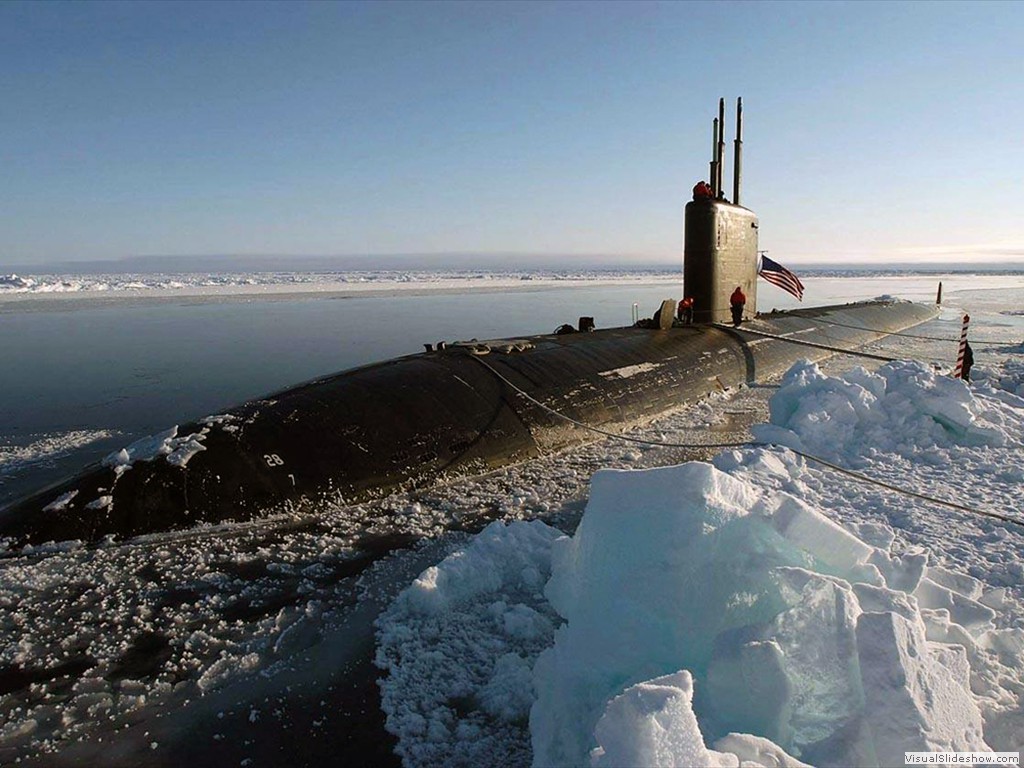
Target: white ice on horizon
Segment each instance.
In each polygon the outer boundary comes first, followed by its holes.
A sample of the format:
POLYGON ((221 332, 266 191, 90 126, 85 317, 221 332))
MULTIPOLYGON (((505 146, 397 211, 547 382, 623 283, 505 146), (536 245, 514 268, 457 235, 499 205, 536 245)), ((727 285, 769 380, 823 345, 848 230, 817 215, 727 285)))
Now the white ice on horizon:
MULTIPOLYGON (((857 516, 844 527, 830 516, 854 512, 834 492, 864 493, 779 449, 753 448, 723 453, 713 465, 698 463, 641 471, 605 470, 593 475, 588 507, 573 537, 539 537, 538 523, 529 523, 535 542, 551 541, 550 550, 514 546, 523 523, 494 523, 476 540, 425 574, 380 620, 379 662, 391 672, 382 684, 389 729, 398 735, 406 766, 432 765, 440 758, 476 764, 471 745, 498 738, 480 697, 494 678, 524 686, 504 693, 511 700, 534 699, 530 715, 533 765, 800 765, 902 765, 904 750, 1018 751, 1024 744, 1024 613, 1005 588, 998 567, 978 577, 939 565, 934 552, 895 549, 898 514, 878 520, 857 516), (529 612, 544 617, 551 639, 538 655, 536 633, 528 650, 496 620, 493 605, 508 606, 507 593, 518 593, 523 553, 533 558, 530 573, 551 573, 542 600, 530 595, 529 612), (467 743, 464 720, 449 702, 460 701, 479 718, 467 743), (429 584, 430 624, 408 607, 422 599, 429 584), (483 676, 476 686, 463 675, 467 657, 483 676), (515 657, 515 676, 499 672, 496 659, 515 657), (832 484, 828 494, 819 493, 811 478, 832 484), (470 575, 473 597, 457 574, 470 575), (438 678, 458 681, 438 690, 438 678), (523 679, 532 666, 532 687, 523 679)), ((771 401, 773 439, 828 453, 832 459, 867 471, 883 465, 900 470, 905 486, 937 466, 1000 464, 1004 504, 1015 504, 1014 472, 1024 429, 1024 400, 983 386, 970 388, 915 363, 891 363, 872 374, 858 369, 832 378, 810 363, 794 366, 771 401)), ((981 523, 979 530, 959 525, 959 546, 988 551, 1001 534, 997 524, 981 523)), ((1019 556, 1009 557, 1008 584, 1019 585, 1019 556)))
MULTIPOLYGON (((670 296, 680 281, 677 268, 593 268, 581 267, 560 269, 531 268, 481 269, 426 269, 216 272, 0 275, 0 303, 16 304, 25 300, 70 303, 126 299, 139 300, 189 296, 215 300, 219 298, 244 297, 251 299, 311 295, 393 296, 445 292, 536 290, 551 287, 663 285, 670 296)), ((812 268, 798 269, 810 297, 840 301, 863 300, 897 291, 902 299, 927 300, 935 296, 935 281, 943 280, 948 298, 958 293, 983 288, 1000 292, 1024 287, 1024 273, 1010 265, 1000 271, 971 273, 958 264, 948 272, 923 275, 912 268, 903 269, 859 267, 812 268)), ((768 284, 761 297, 764 309, 797 307, 796 299, 768 284)))
POLYGON ((251 292, 361 292, 385 290, 400 292, 425 289, 533 287, 537 284, 550 283, 561 284, 591 282, 634 283, 653 280, 676 282, 679 276, 673 269, 528 269, 464 270, 460 269, 376 270, 230 272, 74 274, 0 275, 0 298, 21 295, 41 296, 67 294, 99 295, 204 294, 251 292))

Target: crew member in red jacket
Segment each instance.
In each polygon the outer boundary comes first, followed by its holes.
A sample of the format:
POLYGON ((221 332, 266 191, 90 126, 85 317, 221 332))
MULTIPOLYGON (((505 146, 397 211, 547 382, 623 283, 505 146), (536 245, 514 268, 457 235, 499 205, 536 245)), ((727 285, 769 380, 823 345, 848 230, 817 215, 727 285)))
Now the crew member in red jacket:
POLYGON ((730 303, 734 328, 737 327, 742 323, 744 309, 746 301, 746 297, 740 286, 737 286, 730 298, 730 303))
POLYGON ((710 185, 702 180, 695 185, 693 189, 693 200, 710 200, 714 198, 714 193, 710 185))
POLYGON ((694 300, 692 296, 683 298, 678 305, 677 316, 680 321, 688 325, 693 323, 694 307, 694 300))

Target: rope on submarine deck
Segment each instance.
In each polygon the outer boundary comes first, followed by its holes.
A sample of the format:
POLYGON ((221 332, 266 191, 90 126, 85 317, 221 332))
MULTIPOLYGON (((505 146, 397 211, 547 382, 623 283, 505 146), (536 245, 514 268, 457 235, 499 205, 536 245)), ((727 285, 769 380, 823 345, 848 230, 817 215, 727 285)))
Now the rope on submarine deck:
POLYGON ((725 324, 711 323, 710 326, 729 332, 740 332, 798 345, 810 347, 853 356, 877 360, 885 362, 897 362, 902 358, 897 358, 842 348, 828 345, 760 331, 746 327, 742 328, 725 324))
MULTIPOLYGON (((958 344, 959 338, 948 338, 889 331, 842 323, 821 318, 812 318, 814 322, 857 330, 906 338, 943 342, 951 344, 958 344)), ((1018 346, 1023 342, 996 340, 972 340, 971 345, 991 345, 1018 346)))
MULTIPOLYGON (((1024 521, 986 510, 972 508, 962 504, 930 496, 891 484, 845 468, 829 461, 791 447, 769 442, 753 441, 691 444, 649 440, 611 432, 576 420, 544 404, 516 385, 479 356, 469 355, 486 368, 499 380, 515 392, 547 413, 581 428, 613 439, 656 447, 690 449, 713 448, 766 447, 783 449, 812 462, 862 482, 873 485, 901 494, 962 512, 991 518, 1024 528, 1024 521)), ((892 359, 869 356, 887 360, 892 359)))

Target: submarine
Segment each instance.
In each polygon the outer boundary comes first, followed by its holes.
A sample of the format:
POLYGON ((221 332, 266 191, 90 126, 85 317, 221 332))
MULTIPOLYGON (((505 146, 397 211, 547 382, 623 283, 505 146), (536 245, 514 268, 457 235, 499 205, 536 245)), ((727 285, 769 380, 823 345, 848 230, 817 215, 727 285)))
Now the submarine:
POLYGON ((318 509, 365 502, 404 489, 422 488, 559 451, 643 424, 722 389, 772 379, 800 359, 819 360, 931 320, 939 314, 936 307, 900 301, 876 301, 766 313, 757 313, 759 220, 753 211, 741 205, 742 101, 737 100, 732 199, 723 195, 724 99, 713 124, 709 194, 697 195, 684 208, 683 292, 694 299, 693 323, 673 322, 674 299, 663 302, 658 324, 453 344, 325 376, 132 443, 72 477, 15 502, 0 513, 0 538, 11 548, 75 539, 90 543, 216 524, 316 515, 318 509), (741 325, 731 327, 729 296, 738 285, 747 296, 741 325))

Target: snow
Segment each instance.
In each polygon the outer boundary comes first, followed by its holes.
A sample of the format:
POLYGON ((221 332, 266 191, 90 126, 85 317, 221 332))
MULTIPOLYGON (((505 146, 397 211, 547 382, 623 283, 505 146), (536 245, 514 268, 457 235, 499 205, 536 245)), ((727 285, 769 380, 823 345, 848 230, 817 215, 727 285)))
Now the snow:
POLYGON ((532 705, 530 659, 550 643, 556 617, 543 595, 543 586, 550 573, 550 547, 559 532, 536 520, 509 526, 493 522, 468 545, 422 573, 381 617, 376 664, 389 672, 392 683, 383 692, 383 705, 388 714, 388 729, 416 737, 399 741, 399 754, 416 765, 480 764, 510 741, 515 745, 521 761, 528 761, 528 746, 522 730, 532 705), (427 696, 407 696, 407 690, 430 680, 427 696))
POLYGON ((636 375, 653 371, 661 367, 662 364, 644 363, 634 365, 626 366, 606 371, 599 372, 599 375, 604 378, 630 378, 636 375))

